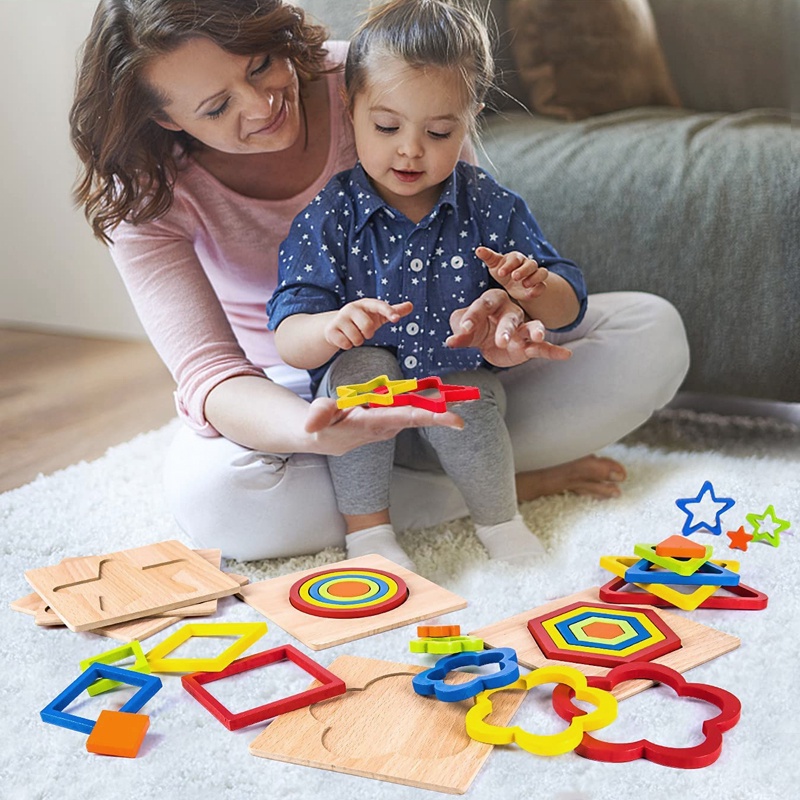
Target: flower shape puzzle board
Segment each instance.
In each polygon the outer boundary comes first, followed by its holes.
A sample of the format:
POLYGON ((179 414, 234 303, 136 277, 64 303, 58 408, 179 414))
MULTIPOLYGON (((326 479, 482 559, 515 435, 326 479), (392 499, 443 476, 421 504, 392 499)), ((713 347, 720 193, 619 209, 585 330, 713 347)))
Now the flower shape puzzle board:
POLYGON ((72 631, 87 631, 237 593, 240 588, 239 582, 211 565, 201 556, 178 541, 172 540, 106 555, 69 558, 56 565, 25 571, 25 577, 34 589, 56 612, 72 631))
MULTIPOLYGON (((412 688, 412 679, 423 667, 344 655, 333 661, 327 669, 345 681, 347 690, 345 694, 278 717, 251 743, 249 750, 255 756, 449 793, 465 793, 491 751, 493 746, 471 740, 466 731, 465 716, 473 701, 445 703, 417 695, 412 688)), ((507 725, 525 697, 522 692, 504 692, 496 701, 491 720, 498 725, 507 725)), ((470 675, 455 674, 455 680, 467 680, 470 675)))
MULTIPOLYGON (((457 595, 379 555, 368 555, 331 564, 321 571, 319 567, 244 586, 238 593, 246 602, 266 617, 313 650, 319 650, 427 619, 466 607, 467 601, 457 595), (291 598, 293 588, 305 586, 309 581, 317 587, 317 596, 336 602, 337 595, 328 590, 333 586, 342 585, 333 583, 342 573, 355 574, 360 570, 365 574, 373 570, 396 576, 408 590, 403 602, 380 613, 354 617, 335 618, 308 613, 293 605, 291 598), (326 583, 322 571, 332 579, 326 583)), ((309 598, 312 589, 307 586, 309 598)))
MULTIPOLYGON (((527 628, 530 619, 545 615, 579 602, 599 603, 599 587, 593 587, 566 597, 557 599, 471 633, 484 639, 485 647, 509 647, 516 650, 519 663, 531 669, 557 664, 575 667, 588 676, 608 674, 609 668, 587 664, 547 659, 527 628)), ((738 638, 674 613, 650 608, 651 612, 656 612, 680 639, 681 648, 655 658, 652 663, 662 664, 682 673, 737 648, 741 642, 738 638)), ((619 701, 653 685, 653 680, 630 680, 612 691, 619 701)), ((624 606, 629 610, 634 606, 624 606)))

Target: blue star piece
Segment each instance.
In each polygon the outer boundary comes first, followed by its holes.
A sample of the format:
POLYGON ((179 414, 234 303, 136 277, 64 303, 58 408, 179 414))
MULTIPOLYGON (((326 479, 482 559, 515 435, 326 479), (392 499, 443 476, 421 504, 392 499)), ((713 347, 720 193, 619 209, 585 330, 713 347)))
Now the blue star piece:
POLYGON ((736 503, 732 498, 719 498, 714 495, 714 490, 710 481, 705 481, 697 497, 677 499, 676 504, 687 516, 682 529, 682 533, 685 537, 702 529, 716 535, 721 535, 722 531, 721 524, 721 515, 736 503), (711 514, 708 508, 709 502, 717 507, 713 513, 714 521, 712 525, 706 517, 711 514), (705 506, 692 511, 691 506, 705 506))

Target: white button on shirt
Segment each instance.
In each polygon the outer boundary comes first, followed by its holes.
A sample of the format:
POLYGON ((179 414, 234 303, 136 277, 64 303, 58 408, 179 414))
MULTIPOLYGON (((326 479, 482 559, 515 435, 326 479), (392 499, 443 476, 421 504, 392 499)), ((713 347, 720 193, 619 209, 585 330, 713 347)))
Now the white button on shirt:
POLYGON ((405 357, 403 364, 407 369, 412 370, 417 366, 418 361, 416 357, 412 355, 405 357))
POLYGON ((406 332, 410 335, 414 336, 414 335, 418 334, 420 329, 418 324, 415 322, 409 322, 406 327, 406 332))
POLYGON ((460 269, 464 264, 464 260, 461 256, 457 255, 451 258, 451 267, 455 269, 460 269))
POLYGON ((415 272, 419 272, 423 269, 424 265, 423 261, 419 258, 411 259, 410 266, 411 270, 415 272))

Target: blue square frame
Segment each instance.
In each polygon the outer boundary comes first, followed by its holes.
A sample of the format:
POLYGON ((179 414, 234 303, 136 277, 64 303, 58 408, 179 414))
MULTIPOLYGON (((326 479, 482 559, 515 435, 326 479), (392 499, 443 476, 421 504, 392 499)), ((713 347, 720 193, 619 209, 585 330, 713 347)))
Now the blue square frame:
POLYGON ((162 682, 157 676, 141 673, 111 665, 94 663, 40 712, 40 717, 44 722, 88 734, 93 730, 96 721, 66 713, 64 709, 99 678, 104 678, 122 683, 141 687, 119 710, 123 712, 136 713, 162 688, 162 682))

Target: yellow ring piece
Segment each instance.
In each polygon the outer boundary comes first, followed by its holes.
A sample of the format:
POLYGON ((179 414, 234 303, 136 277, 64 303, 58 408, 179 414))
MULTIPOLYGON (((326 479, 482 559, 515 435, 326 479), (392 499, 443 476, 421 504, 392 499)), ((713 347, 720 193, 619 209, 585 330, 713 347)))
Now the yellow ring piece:
POLYGON ((361 579, 350 577, 344 577, 326 581, 323 586, 319 587, 318 591, 321 596, 333 602, 339 602, 344 599, 353 601, 366 599, 375 595, 380 590, 377 584, 369 582, 370 588, 360 595, 351 596, 344 598, 340 596, 332 595, 329 590, 330 587, 343 582, 366 582, 363 578, 361 579))
MULTIPOLYGON (((389 591, 385 597, 380 600, 388 599, 395 596, 399 590, 397 583, 392 579, 386 576, 373 573, 368 570, 354 570, 352 571, 335 571, 306 582, 299 589, 299 595, 303 600, 311 605, 324 608, 330 608, 330 604, 321 602, 312 597, 309 592, 309 587, 315 584, 322 578, 328 578, 338 576, 348 577, 352 580, 359 575, 364 576, 377 578, 387 583, 389 591)), ((355 609, 368 607, 375 604, 374 602, 367 601, 354 604, 348 604, 347 608, 355 609)))
MULTIPOLYGON (((580 646, 567 642, 555 626, 557 622, 568 619, 582 610, 574 608, 572 612, 549 619, 542 623, 542 627, 546 630, 552 641, 559 649, 577 652, 596 653, 603 647, 591 646, 580 646)), ((621 650, 614 650, 612 654, 621 658, 634 654, 645 647, 664 641, 666 637, 649 619, 636 616, 651 637, 645 641, 635 643, 621 650)))
POLYGON ((610 692, 589 687, 585 675, 576 669, 564 666, 550 666, 534 670, 508 686, 484 691, 477 695, 474 705, 466 713, 466 731, 471 738, 484 743, 495 744, 508 744, 515 743, 524 750, 537 755, 560 755, 574 750, 582 739, 585 731, 594 731, 611 723, 617 716, 617 700, 610 692), (562 683, 572 687, 576 700, 589 702, 596 706, 595 711, 574 717, 566 729, 556 734, 540 735, 530 733, 517 726, 496 726, 483 722, 493 711, 490 696, 496 692, 519 689, 529 690, 536 686, 548 683, 562 683))
POLYGON ((337 388, 337 408, 344 409, 368 403, 388 406, 394 404, 394 396, 416 390, 418 384, 416 379, 410 379, 390 380, 387 375, 381 375, 365 383, 339 386, 337 388), (375 389, 386 387, 386 393, 374 393, 375 389))
MULTIPOLYGON (((695 610, 720 587, 713 585, 701 585, 696 587, 693 592, 685 593, 665 584, 655 584, 635 583, 634 585, 660 598, 685 611, 695 610)), ((599 565, 624 580, 627 569, 637 563, 640 559, 635 557, 615 556, 601 556, 599 565)), ((734 560, 711 560, 710 563, 726 568, 733 572, 739 573, 739 562, 734 560)))

